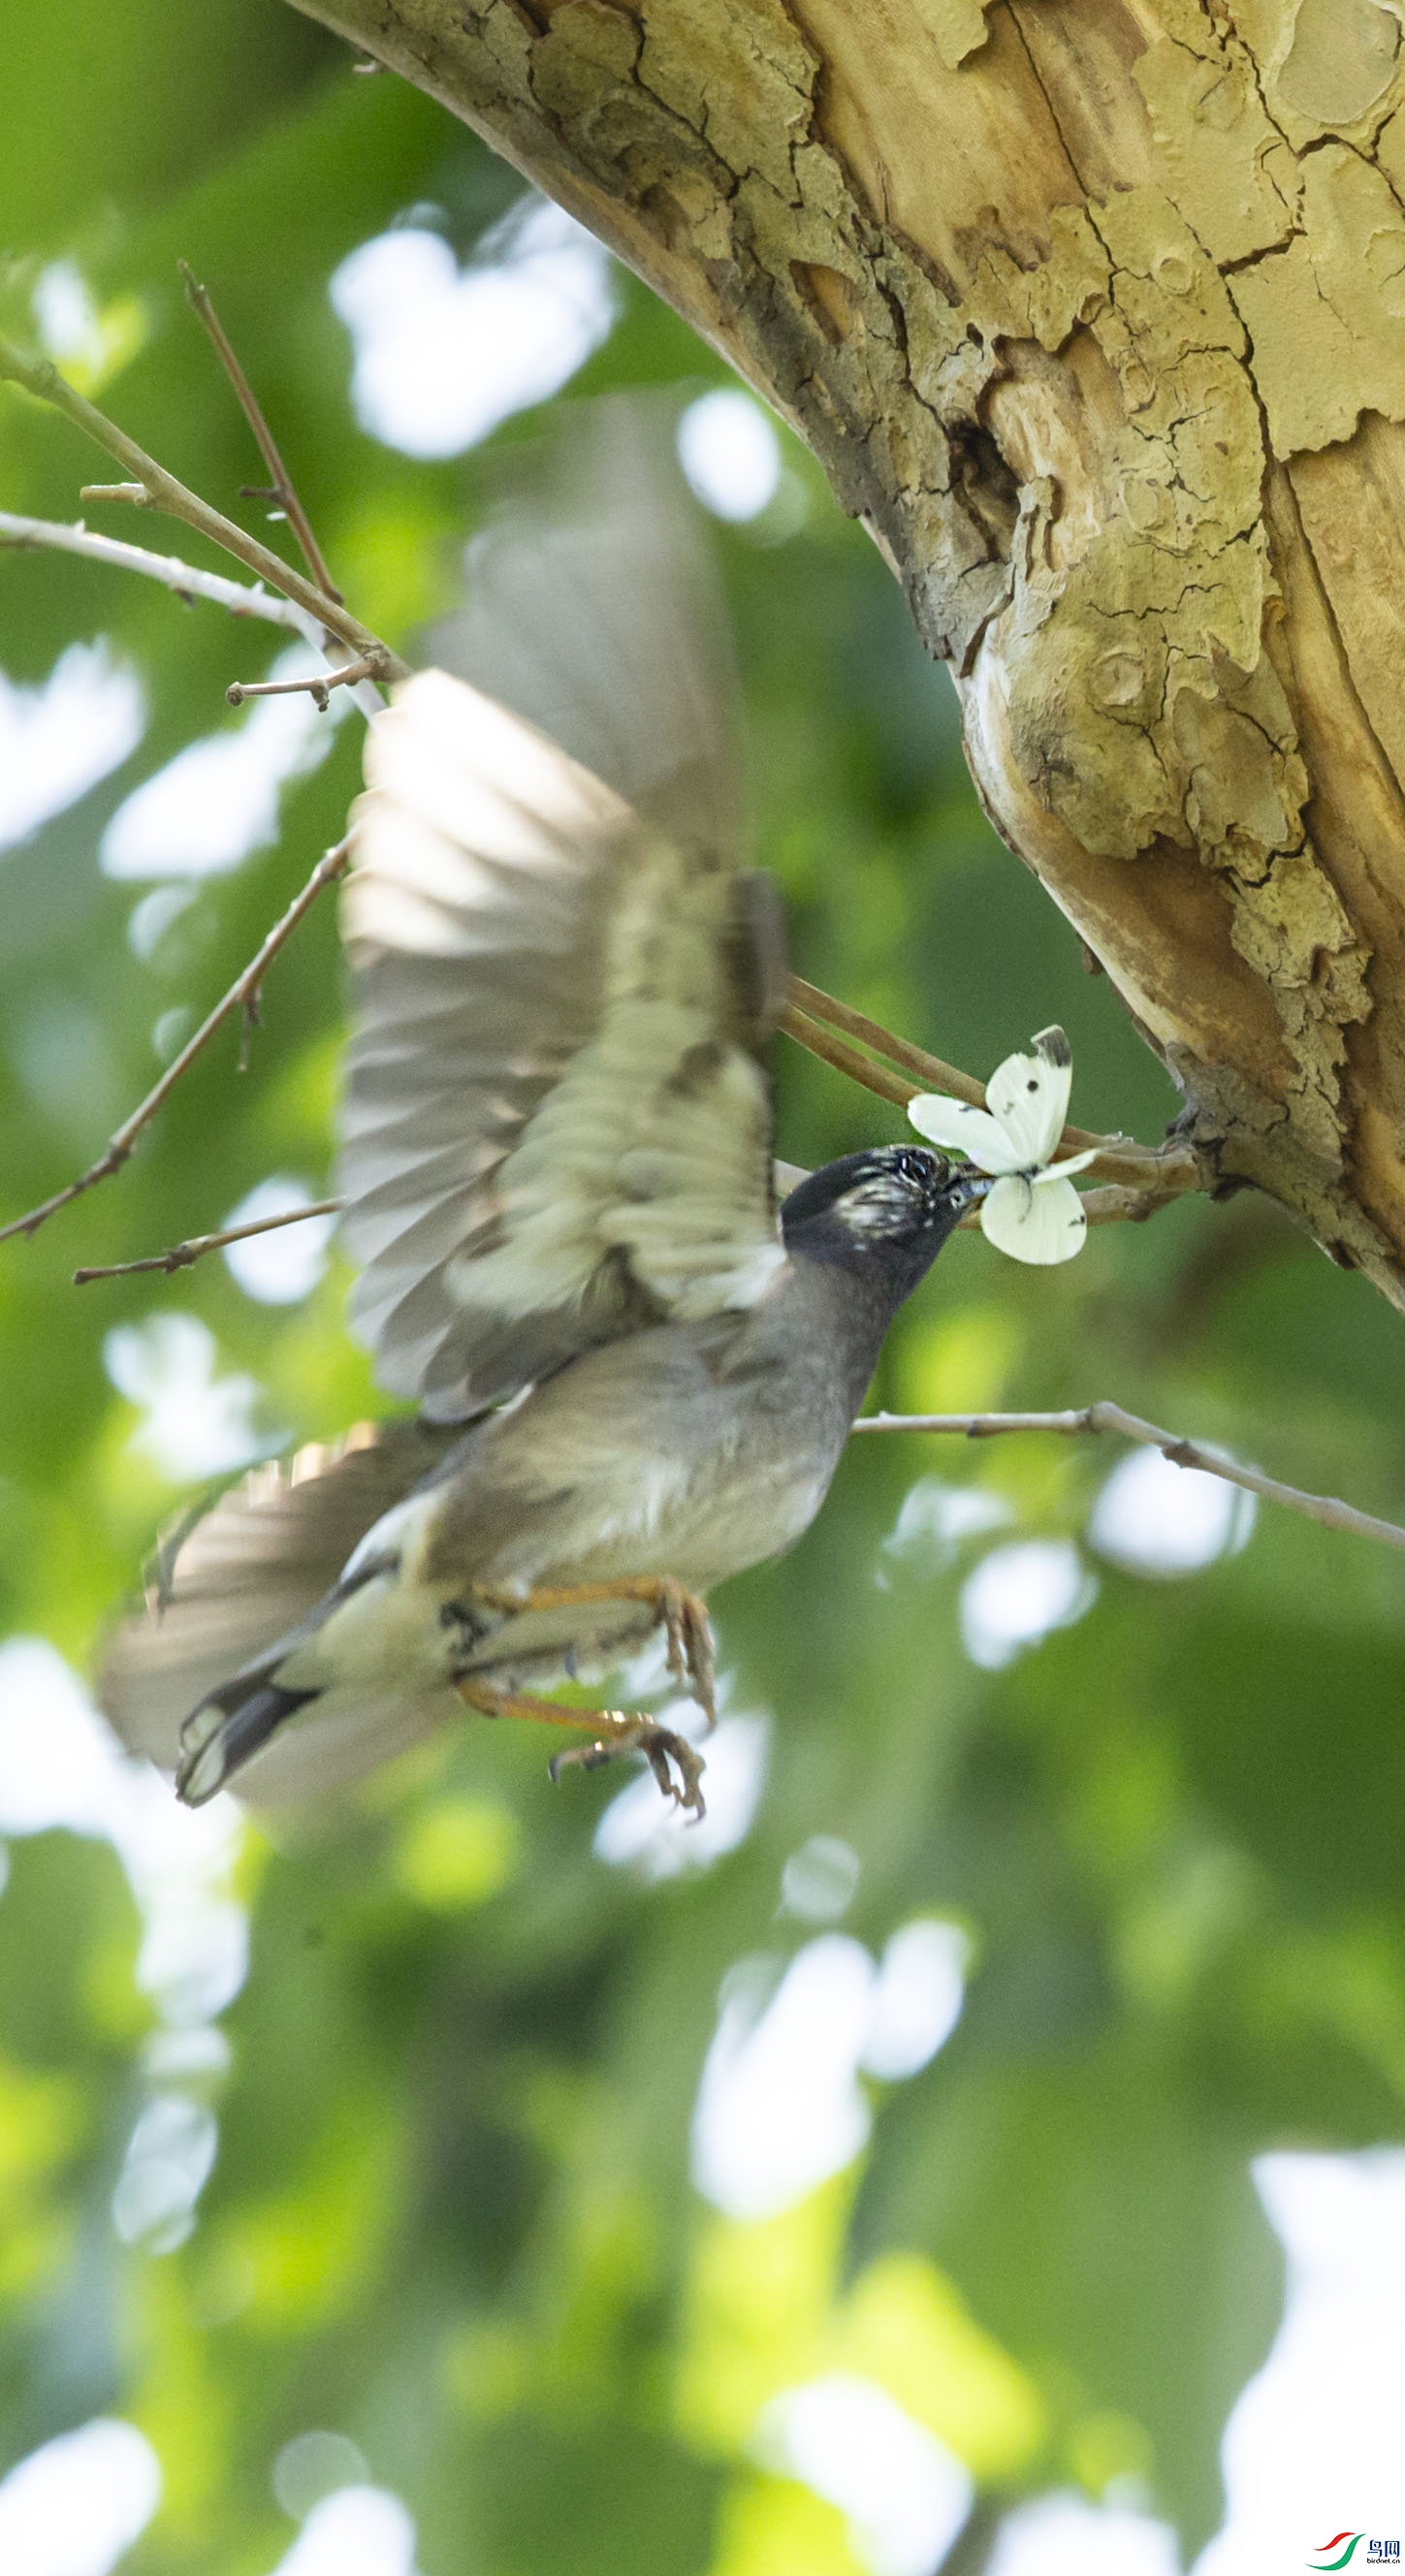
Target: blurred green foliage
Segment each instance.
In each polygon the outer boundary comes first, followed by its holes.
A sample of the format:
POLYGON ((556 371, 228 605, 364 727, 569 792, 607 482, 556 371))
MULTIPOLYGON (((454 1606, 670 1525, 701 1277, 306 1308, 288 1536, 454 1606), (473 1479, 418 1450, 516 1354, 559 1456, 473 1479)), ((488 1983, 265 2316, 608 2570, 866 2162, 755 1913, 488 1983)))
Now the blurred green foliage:
MULTIPOLYGON (((270 2468, 309 2427, 342 2432, 415 2513, 424 2576, 838 2576, 859 2566, 839 2513, 756 2459, 757 2417, 776 2393, 832 2369, 871 2377, 966 2460, 994 2503, 1045 2484, 1132 2481, 1196 2543, 1218 2519, 1217 2435, 1276 2321, 1280 2268, 1247 2171, 1263 2147, 1398 2137, 1405 2072, 1401 1570, 1390 1555, 1269 1513, 1244 1551, 1174 1582, 1100 1567, 1086 1615, 993 1671, 962 1652, 960 1588, 984 1549, 1024 1538, 1079 1541, 1111 1458, 1089 1447, 1023 1441, 979 1450, 856 1443, 821 1521, 794 1555, 729 1587, 716 1609, 735 1706, 772 1712, 770 1768, 752 1831, 712 1865, 657 1879, 592 1857, 592 1827, 619 1778, 546 1786, 539 1740, 470 1725, 318 1829, 246 1838, 238 1888, 252 1912, 252 1959, 212 2084, 220 2147, 192 2233, 164 2253, 118 2240, 108 2206, 145 2085, 135 1906, 110 1848, 60 1831, 16 1842, 0 1911, 0 2468, 94 2411, 124 2414, 155 2442, 166 2483, 132 2576, 264 2576, 294 2537, 270 2468), (843 1927, 875 1951, 916 1916, 959 1920, 974 1946, 966 2011, 946 2048, 910 2082, 872 2085, 873 2140, 855 2167, 772 2219, 721 2217, 689 2185, 688 2126, 726 1972, 760 1955, 776 1976, 817 1927, 777 1907, 786 1859, 815 1835, 843 1837, 861 1865, 843 1927), (930 1475, 1000 1499, 1009 1521, 925 1554, 881 1552, 908 1489, 930 1475)), ((353 605, 401 646, 444 601, 491 478, 484 457, 413 464, 357 429, 327 278, 343 255, 418 205, 464 250, 518 188, 445 114, 276 5, 129 0, 97 17, 69 1, 31 15, 7 62, 6 309, 20 330, 43 262, 77 260, 107 333, 103 399, 131 431, 222 507, 256 468, 246 433, 178 292, 178 254, 209 281, 353 605)), ((787 520, 718 532, 745 686, 759 851, 785 885, 801 971, 977 1072, 1055 1017, 1073 1038, 1078 1120, 1155 1136, 1177 1102, 1070 930, 982 823, 962 762, 950 683, 925 663, 878 556, 789 443, 787 520)), ((248 1074, 231 1035, 211 1049, 121 1177, 0 1258, 0 1613, 83 1665, 174 1491, 129 1444, 135 1416, 103 1372, 111 1327, 176 1310, 209 1327, 222 1372, 253 1375, 266 1425, 330 1437, 375 1400, 340 1324, 342 1274, 290 1309, 252 1303, 223 1266, 72 1292, 73 1264, 130 1258, 212 1225, 271 1170, 324 1186, 341 996, 330 907, 272 969, 248 1074)), ((1106 1394, 1387 1514, 1405 1508, 1405 1413, 1396 1319, 1250 1197, 1097 1234, 1070 1270, 1027 1274, 960 1237, 894 1333, 878 1392, 896 1406, 1068 1405, 1106 1394)), ((67 558, 0 557, 0 658, 12 679, 40 683, 72 639, 108 635, 142 675, 151 721, 133 759, 0 862, 4 1214, 18 1212, 89 1160, 155 1075, 154 1024, 210 1005, 343 822, 360 724, 285 799, 280 842, 207 883, 145 959, 127 944, 137 889, 99 874, 101 828, 134 783, 226 717, 222 689, 271 660, 278 638, 67 558)), ((66 518, 95 460, 58 419, 11 395, 0 406, 0 504, 66 518)), ((719 363, 626 278, 614 335, 562 399, 627 383, 714 384, 719 363)), ((789 1050, 779 1065, 782 1152, 808 1164, 899 1129, 878 1104, 789 1050)))

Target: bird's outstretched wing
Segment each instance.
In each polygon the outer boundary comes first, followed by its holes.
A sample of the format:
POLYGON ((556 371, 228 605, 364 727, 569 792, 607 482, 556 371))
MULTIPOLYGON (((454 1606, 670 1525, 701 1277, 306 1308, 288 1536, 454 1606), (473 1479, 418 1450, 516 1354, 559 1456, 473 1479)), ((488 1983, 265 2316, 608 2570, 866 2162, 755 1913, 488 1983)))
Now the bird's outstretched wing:
POLYGON ((693 1319, 754 1303, 784 1262, 771 1178, 771 1091, 762 1055, 771 1023, 778 937, 763 882, 655 831, 533 729, 445 673, 419 673, 372 727, 343 922, 355 983, 340 1162, 346 1241, 361 1270, 349 1312, 377 1356, 381 1382, 446 1420, 512 1391, 586 1347, 654 1319, 693 1319))
POLYGON ((740 818, 740 722, 726 613, 697 508, 683 489, 674 454, 676 405, 668 399, 628 393, 570 405, 549 440, 495 461, 509 482, 500 511, 471 538, 464 557, 465 604, 430 630, 422 660, 461 678, 532 724, 668 836, 735 857, 745 847, 740 818))
POLYGON ((657 558, 647 573, 614 506, 572 528, 514 522, 498 532, 483 593, 456 626, 460 658, 486 674, 498 617, 505 680, 561 721, 615 773, 610 786, 504 705, 444 671, 420 672, 372 725, 343 920, 355 984, 340 1163, 346 1240, 361 1272, 349 1313, 376 1353, 382 1383, 444 1421, 509 1394, 587 1347, 645 1323, 744 1308, 765 1292, 784 1262, 771 1171, 771 1090, 764 1057, 784 981, 779 911, 767 881, 737 867, 726 819, 718 709, 674 523, 646 482, 639 496, 644 536, 657 558), (628 624, 636 566, 645 644, 628 624), (658 599, 659 583, 674 600, 673 632, 658 599))

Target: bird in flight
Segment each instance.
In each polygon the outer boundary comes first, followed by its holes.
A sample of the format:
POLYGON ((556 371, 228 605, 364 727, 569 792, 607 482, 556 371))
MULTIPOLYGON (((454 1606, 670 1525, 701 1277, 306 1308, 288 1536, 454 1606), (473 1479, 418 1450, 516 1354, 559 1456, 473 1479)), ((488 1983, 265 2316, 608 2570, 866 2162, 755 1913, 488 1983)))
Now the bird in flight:
POLYGON ((316 1797, 469 1709, 587 1731, 552 1768, 638 1749, 680 1807, 701 1815, 703 1758, 651 1715, 563 1707, 543 1695, 563 1679, 611 1669, 662 1626, 674 1675, 712 1719, 714 1656, 704 1597, 717 1582, 790 1546, 820 1509, 891 1320, 988 1182, 911 1143, 849 1155, 780 1192, 768 1052, 785 980, 775 889, 743 864, 719 619, 696 526, 634 418, 606 405, 573 458, 569 498, 511 513, 469 551, 469 606, 434 637, 435 657, 371 723, 341 920, 352 990, 339 1152, 343 1237, 359 1269, 349 1314, 386 1390, 419 1410, 250 1474, 166 1551, 146 1609, 119 1632, 103 1680, 104 1704, 125 1739, 175 1768, 178 1795, 197 1805, 231 1782, 258 1804, 316 1797))

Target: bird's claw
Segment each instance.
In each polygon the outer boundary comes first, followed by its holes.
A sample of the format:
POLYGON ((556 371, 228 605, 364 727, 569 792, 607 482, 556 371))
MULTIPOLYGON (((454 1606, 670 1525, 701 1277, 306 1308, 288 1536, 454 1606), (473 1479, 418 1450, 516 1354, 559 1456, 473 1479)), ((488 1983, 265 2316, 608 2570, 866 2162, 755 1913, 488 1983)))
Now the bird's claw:
POLYGON ((683 1812, 699 1823, 707 1813, 700 1786, 705 1764, 687 1739, 646 1717, 607 1712, 613 1722, 611 1735, 557 1754, 548 1765, 549 1775, 554 1784, 568 1766, 595 1771, 629 1750, 643 1751, 660 1790, 683 1812), (674 1779, 672 1766, 676 1767, 678 1779, 674 1779))
POLYGON ((672 1578, 661 1578, 657 1591, 657 1617, 665 1629, 669 1675, 690 1693, 706 1717, 709 1733, 716 1724, 715 1697, 715 1653, 710 1620, 704 1602, 672 1578))
MULTIPOLYGON (((473 1602, 511 1617, 528 1610, 551 1611, 624 1601, 645 1601, 665 1631, 669 1673, 701 1708, 709 1731, 715 1726, 715 1655, 710 1622, 704 1601, 674 1578, 650 1576, 572 1586, 475 1585, 473 1602)), ((548 1768, 554 1782, 567 1766, 594 1770, 628 1749, 643 1751, 661 1791, 696 1822, 706 1813, 700 1785, 705 1764, 688 1740, 645 1715, 604 1710, 597 1718, 578 1719, 551 1703, 520 1692, 507 1692, 472 1674, 456 1674, 453 1685, 468 1704, 489 1715, 529 1717, 542 1722, 599 1724, 605 1730, 592 1743, 558 1754, 548 1768)), ((446 1605, 452 1617, 464 1615, 457 1603, 446 1605)))
MULTIPOLYGON (((647 1603, 666 1634, 668 1667, 671 1677, 694 1698, 706 1717, 709 1730, 716 1724, 715 1699, 716 1667, 711 1624, 704 1601, 673 1577, 631 1577, 619 1583, 603 1582, 563 1586, 536 1586, 518 1582, 474 1585, 472 1602, 509 1618, 530 1611, 550 1611, 612 1602, 639 1601, 647 1603)), ((469 1612, 455 1602, 440 1613, 442 1618, 468 1618, 469 1612)))
POLYGON ((693 1746, 680 1733, 651 1724, 641 1733, 640 1744, 660 1789, 693 1822, 701 1822, 707 1812, 700 1784, 705 1765, 693 1746), (674 1779, 669 1764, 676 1766, 679 1776, 679 1784, 674 1779))

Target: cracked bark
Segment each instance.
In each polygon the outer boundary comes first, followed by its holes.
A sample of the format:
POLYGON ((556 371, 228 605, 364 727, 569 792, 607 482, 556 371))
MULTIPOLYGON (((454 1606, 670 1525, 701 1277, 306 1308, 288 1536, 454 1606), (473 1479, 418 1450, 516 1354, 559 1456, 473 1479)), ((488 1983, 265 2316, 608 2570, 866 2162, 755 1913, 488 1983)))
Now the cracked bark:
POLYGON ((1405 346, 1405 58, 1399 0, 1059 0, 822 0, 293 0, 440 99, 639 270, 800 431, 902 581, 923 640, 957 672, 972 770, 992 821, 1073 922, 1184 1089, 1187 1127, 1214 1172, 1256 1182, 1405 1307, 1405 346))

